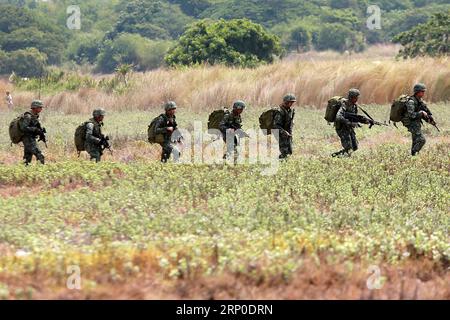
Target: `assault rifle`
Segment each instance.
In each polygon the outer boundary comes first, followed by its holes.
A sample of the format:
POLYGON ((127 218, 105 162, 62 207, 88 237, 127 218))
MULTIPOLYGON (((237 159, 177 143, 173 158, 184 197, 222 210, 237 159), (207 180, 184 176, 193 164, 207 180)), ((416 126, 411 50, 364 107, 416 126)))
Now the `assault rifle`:
POLYGON ((379 122, 367 117, 353 113, 345 112, 344 114, 344 118, 352 122, 367 124, 369 124, 369 128, 371 128, 375 125, 384 126, 388 126, 388 124, 379 122))
POLYGON ((110 152, 112 156, 113 154, 113 150, 112 152, 111 146, 109 142, 110 138, 107 136, 103 136, 102 135, 100 144, 103 152, 106 148, 110 152))
POLYGON ((425 121, 434 127, 440 132, 440 130, 437 125, 436 121, 434 119, 432 114, 430 110, 426 105, 425 103, 420 103, 420 109, 421 111, 425 111, 427 114, 427 118, 424 119, 425 121))

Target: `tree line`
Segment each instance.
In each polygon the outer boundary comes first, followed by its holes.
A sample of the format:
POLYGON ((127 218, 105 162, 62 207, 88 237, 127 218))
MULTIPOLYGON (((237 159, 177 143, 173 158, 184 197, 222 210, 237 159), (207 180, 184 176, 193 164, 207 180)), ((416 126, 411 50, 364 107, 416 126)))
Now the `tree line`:
POLYGON ((0 0, 0 74, 7 74, 13 71, 20 76, 36 76, 41 73, 45 65, 62 65, 72 68, 82 65, 92 66, 94 72, 110 73, 123 64, 131 64, 138 72, 166 66, 224 63, 233 66, 250 67, 272 62, 275 58, 293 51, 303 52, 312 49, 360 52, 372 43, 399 42, 405 47, 399 55, 406 57, 448 54, 448 44, 450 5, 447 0, 379 0, 375 1, 361 0, 142 0, 56 0, 50 1, 28 0, 0 0), (381 8, 381 29, 370 30, 365 24, 368 17, 367 6, 376 4, 381 8), (74 4, 80 7, 80 30, 71 30, 65 25, 70 14, 66 11, 67 7, 74 4))

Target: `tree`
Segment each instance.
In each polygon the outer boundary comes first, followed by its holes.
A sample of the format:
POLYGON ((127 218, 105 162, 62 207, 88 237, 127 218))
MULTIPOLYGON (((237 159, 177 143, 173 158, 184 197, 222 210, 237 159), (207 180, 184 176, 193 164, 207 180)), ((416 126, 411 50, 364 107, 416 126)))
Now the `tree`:
POLYGON ((363 34, 359 32, 351 30, 349 27, 339 24, 324 24, 319 31, 316 39, 314 44, 317 50, 325 50, 329 49, 341 52, 343 52, 347 50, 357 52, 364 51, 365 45, 363 34))
POLYGON ((145 38, 137 34, 122 34, 113 40, 106 40, 100 53, 97 58, 97 71, 107 73, 113 73, 119 65, 133 65, 135 70, 139 71, 143 71, 157 68, 164 63, 164 57, 172 43, 169 41, 158 41, 145 38))
POLYGON ((15 51, 8 53, 7 65, 5 69, 5 73, 9 73, 13 71, 18 75, 22 77, 38 77, 42 75, 45 69, 47 60, 47 56, 35 48, 29 48, 15 51))
POLYGON ((123 2, 127 4, 121 6, 121 12, 118 20, 113 29, 106 37, 112 39, 116 37, 121 33, 136 33, 148 38, 155 39, 169 39, 178 37, 184 30, 186 25, 192 22, 192 18, 188 17, 183 13, 178 5, 174 5, 166 2, 154 0, 134 0, 123 2))
POLYGON ((289 47, 294 47, 297 51, 298 52, 305 51, 309 49, 311 41, 311 34, 310 32, 305 26, 299 25, 292 30, 290 34, 290 38, 289 47))
POLYGON ((446 13, 439 13, 434 15, 427 23, 421 24, 409 31, 401 33, 393 39, 393 41, 401 44, 404 48, 399 52, 399 56, 406 58, 413 58, 419 56, 441 56, 448 55, 450 51, 449 41, 450 31, 450 10, 446 13))
POLYGON ((192 24, 179 40, 177 45, 171 49, 165 58, 166 63, 171 66, 182 65, 192 65, 204 63, 215 64, 224 64, 230 66, 253 67, 263 63, 273 63, 274 57, 282 53, 279 38, 267 32, 261 25, 253 23, 246 19, 236 19, 228 21, 221 19, 217 21, 205 20, 192 24))

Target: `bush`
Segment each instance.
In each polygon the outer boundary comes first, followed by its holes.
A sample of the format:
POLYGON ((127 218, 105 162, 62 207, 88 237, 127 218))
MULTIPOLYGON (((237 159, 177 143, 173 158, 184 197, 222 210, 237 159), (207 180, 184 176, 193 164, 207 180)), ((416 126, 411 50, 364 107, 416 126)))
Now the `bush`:
POLYGON ((129 64, 133 65, 135 70, 139 71, 143 71, 157 68, 163 64, 165 55, 171 45, 171 41, 154 41, 143 37, 137 34, 122 34, 113 40, 106 40, 104 46, 97 59, 97 71, 108 73, 114 72, 117 67, 122 64, 129 64))
POLYGON ((13 51, 8 53, 0 52, 0 73, 4 74, 8 74, 14 71, 18 76, 25 77, 38 77, 42 75, 45 69, 47 58, 46 54, 41 52, 35 48, 28 48, 21 50, 13 51))
POLYGON ((338 51, 343 52, 347 50, 357 52, 363 51, 365 48, 365 43, 363 33, 354 31, 347 27, 339 24, 324 24, 320 29, 317 36, 317 39, 314 39, 316 49, 321 50, 325 50, 329 49, 338 51))
POLYGON ((217 21, 203 20, 192 25, 184 34, 180 39, 177 45, 171 49, 165 59, 168 65, 172 66, 181 65, 192 65, 204 63, 215 64, 223 64, 231 66, 252 67, 262 63, 272 63, 275 55, 280 55, 282 52, 278 37, 268 33, 261 25, 253 23, 246 19, 238 19, 226 21, 222 19, 217 21))
POLYGON ((450 10, 449 12, 436 14, 425 24, 421 24, 409 31, 401 33, 393 39, 393 41, 402 44, 404 48, 400 51, 399 56, 406 58, 413 58, 419 56, 446 56, 450 51, 449 42, 448 38, 450 33, 450 10))

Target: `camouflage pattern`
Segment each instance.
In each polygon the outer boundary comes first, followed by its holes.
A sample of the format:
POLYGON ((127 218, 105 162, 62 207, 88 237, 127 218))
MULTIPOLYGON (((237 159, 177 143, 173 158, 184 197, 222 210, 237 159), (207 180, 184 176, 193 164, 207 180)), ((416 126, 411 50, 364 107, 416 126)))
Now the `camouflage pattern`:
POLYGON ((31 109, 36 108, 43 108, 44 106, 42 101, 40 100, 34 100, 31 105, 31 109))
POLYGON ((174 143, 177 137, 173 137, 173 131, 172 133, 167 130, 168 127, 174 127, 174 133, 178 126, 176 120, 176 116, 170 117, 166 114, 161 114, 156 121, 155 126, 155 133, 164 135, 164 141, 161 145, 162 149, 161 162, 165 163, 169 160, 172 153, 174 154, 174 160, 177 162, 180 156, 180 152, 174 143))
POLYGON ((350 122, 349 120, 344 117, 345 112, 349 112, 351 113, 358 114, 358 104, 353 104, 348 100, 344 100, 342 103, 336 116, 335 127, 337 133, 341 141, 341 144, 343 148, 341 151, 335 153, 334 155, 350 155, 354 151, 358 150, 358 143, 354 129, 358 124, 350 122))
POLYGON ((422 116, 420 112, 420 105, 424 102, 415 96, 412 96, 406 103, 406 112, 404 117, 402 120, 403 125, 408 129, 412 136, 412 144, 411 153, 413 156, 420 152, 426 143, 426 139, 421 130, 422 126, 422 116))
POLYGON ((290 94, 285 95, 283 99, 284 102, 296 102, 297 100, 295 95, 290 93, 290 94))
POLYGON ((101 143, 103 135, 101 129, 103 122, 99 123, 93 118, 86 123, 86 134, 85 147, 86 151, 90 156, 91 161, 95 160, 96 162, 100 162, 103 154, 101 143))
POLYGON ((233 102, 233 109, 245 109, 246 107, 246 103, 244 101, 240 100, 233 102))
POLYGON ((427 90, 426 85, 422 83, 419 83, 415 85, 413 91, 414 89, 414 93, 421 92, 421 91, 425 91, 427 90))
POLYGON ((100 116, 104 116, 106 115, 106 111, 104 109, 100 108, 93 111, 93 116, 94 118, 100 116))
POLYGON ((357 89, 353 89, 355 88, 351 89, 350 88, 348 95, 349 100, 350 98, 359 97, 361 94, 359 90, 357 89))
POLYGON ((43 165, 45 162, 45 158, 38 146, 36 139, 39 135, 41 125, 39 121, 39 115, 36 115, 29 112, 26 112, 23 117, 23 121, 20 122, 20 129, 24 134, 23 140, 24 150, 24 160, 26 165, 30 164, 32 160, 33 154, 43 165))
POLYGON ((293 154, 293 150, 292 143, 293 142, 292 138, 295 110, 291 108, 287 108, 282 105, 275 114, 274 119, 273 128, 279 130, 279 140, 278 138, 280 154, 279 158, 284 159, 293 154))
POLYGON ((242 119, 240 115, 235 114, 232 112, 226 112, 223 119, 219 125, 219 129, 222 133, 223 139, 226 144, 226 152, 223 159, 229 159, 233 154, 235 162, 239 155, 239 135, 234 134, 234 139, 228 139, 232 141, 227 141, 227 131, 230 129, 238 130, 242 130, 242 119))
POLYGON ((166 103, 165 103, 164 107, 165 111, 170 111, 168 110, 176 109, 177 107, 176 103, 174 101, 170 101, 166 103))

